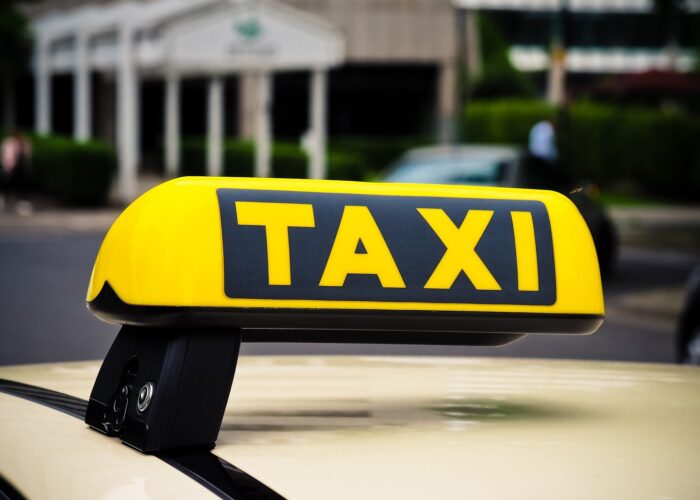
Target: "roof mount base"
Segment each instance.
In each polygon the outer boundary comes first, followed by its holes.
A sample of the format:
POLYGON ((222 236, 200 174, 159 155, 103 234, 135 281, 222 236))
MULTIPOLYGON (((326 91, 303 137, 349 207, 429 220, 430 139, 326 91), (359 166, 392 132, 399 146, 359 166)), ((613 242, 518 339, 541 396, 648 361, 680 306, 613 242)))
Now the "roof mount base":
POLYGON ((110 436, 118 437, 126 444, 144 452, 189 447, 213 447, 219 431, 234 376, 241 338, 240 331, 187 328, 162 328, 123 326, 103 363, 92 390, 85 420, 90 427, 110 436))

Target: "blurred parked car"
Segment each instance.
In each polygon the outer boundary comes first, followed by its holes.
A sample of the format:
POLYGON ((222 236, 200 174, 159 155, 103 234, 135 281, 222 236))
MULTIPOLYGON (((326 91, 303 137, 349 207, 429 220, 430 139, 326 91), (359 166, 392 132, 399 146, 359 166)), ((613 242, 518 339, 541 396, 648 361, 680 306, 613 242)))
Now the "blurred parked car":
POLYGON ((601 274, 605 277, 611 274, 616 260, 618 241, 614 225, 604 210, 591 196, 598 189, 592 184, 575 180, 561 170, 539 159, 530 156, 521 148, 509 146, 477 145, 438 146, 413 149, 402 156, 387 172, 382 180, 388 182, 414 183, 481 185, 554 190, 563 194, 573 201, 583 216, 592 234, 598 255, 601 274))
POLYGON ((689 280, 688 287, 688 293, 679 323, 676 346, 677 350, 677 362, 687 364, 700 365, 700 266, 694 269, 689 280))

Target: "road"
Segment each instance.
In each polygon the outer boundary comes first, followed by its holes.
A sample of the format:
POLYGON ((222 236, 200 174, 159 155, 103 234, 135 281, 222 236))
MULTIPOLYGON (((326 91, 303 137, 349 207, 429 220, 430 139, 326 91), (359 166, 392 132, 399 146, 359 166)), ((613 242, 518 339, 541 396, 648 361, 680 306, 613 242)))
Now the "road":
MULTIPOLYGON (((104 232, 79 232, 4 228, 0 233, 0 364, 78 360, 103 358, 119 328, 97 320, 85 309, 84 298, 93 262, 104 232)), ((317 344, 243 344, 243 354, 295 354, 300 353, 461 355, 596 359, 653 362, 671 362, 673 358, 673 338, 676 316, 682 300, 684 284, 692 267, 700 263, 700 256, 657 249, 623 248, 616 276, 606 286, 607 321, 596 334, 589 336, 531 336, 504 347, 475 348, 471 347, 317 344)))

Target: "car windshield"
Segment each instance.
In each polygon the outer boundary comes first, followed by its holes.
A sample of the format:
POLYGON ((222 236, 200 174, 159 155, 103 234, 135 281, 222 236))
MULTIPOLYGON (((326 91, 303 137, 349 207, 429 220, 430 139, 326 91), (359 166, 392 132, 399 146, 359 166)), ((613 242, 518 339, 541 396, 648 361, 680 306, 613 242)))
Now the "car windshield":
POLYGON ((452 156, 435 156, 431 157, 408 158, 399 164, 388 174, 385 180, 389 182, 414 183, 492 185, 498 185, 502 183, 505 173, 507 162, 500 158, 452 156))

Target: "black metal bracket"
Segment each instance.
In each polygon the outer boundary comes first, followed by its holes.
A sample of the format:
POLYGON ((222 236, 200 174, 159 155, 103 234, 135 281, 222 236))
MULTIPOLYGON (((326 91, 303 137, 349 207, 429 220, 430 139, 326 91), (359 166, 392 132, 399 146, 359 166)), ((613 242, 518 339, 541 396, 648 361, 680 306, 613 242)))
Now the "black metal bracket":
POLYGON ((118 437, 126 444, 145 452, 188 447, 213 447, 220 428, 235 372, 241 339, 240 331, 228 329, 162 328, 123 326, 106 357, 93 387, 84 421, 91 427, 105 434, 118 437))

